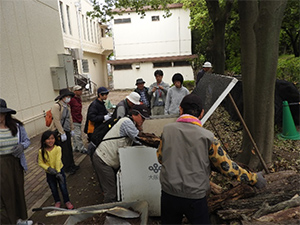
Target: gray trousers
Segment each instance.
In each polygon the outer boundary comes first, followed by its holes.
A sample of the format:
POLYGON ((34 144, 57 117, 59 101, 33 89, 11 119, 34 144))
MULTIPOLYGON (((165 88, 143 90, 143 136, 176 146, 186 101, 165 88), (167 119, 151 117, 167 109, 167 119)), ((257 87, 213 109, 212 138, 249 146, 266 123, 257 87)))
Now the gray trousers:
POLYGON ((74 127, 74 136, 72 137, 73 145, 73 150, 74 152, 77 148, 77 150, 80 151, 84 149, 83 141, 82 141, 81 124, 79 123, 73 123, 74 127))
POLYGON ((164 106, 153 106, 153 108, 151 110, 151 114, 154 115, 164 115, 164 106))
POLYGON ((101 188, 104 196, 103 204, 104 203, 117 202, 117 195, 116 176, 116 172, 114 168, 107 165, 95 152, 93 155, 93 165, 97 175, 100 186, 100 190, 101 188))

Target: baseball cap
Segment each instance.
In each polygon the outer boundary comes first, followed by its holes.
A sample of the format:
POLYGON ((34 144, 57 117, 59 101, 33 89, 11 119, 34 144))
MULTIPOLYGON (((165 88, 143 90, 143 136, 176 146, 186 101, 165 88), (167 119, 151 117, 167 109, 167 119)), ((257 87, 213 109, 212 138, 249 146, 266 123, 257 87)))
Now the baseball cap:
POLYGON ((109 90, 107 88, 103 87, 99 87, 97 91, 98 94, 102 94, 109 93, 109 90))
POLYGON ((142 117, 146 119, 147 118, 149 118, 149 111, 146 105, 142 104, 138 105, 134 105, 133 110, 132 108, 132 112, 136 112, 140 114, 142 117))
POLYGON ((80 86, 80 85, 76 85, 73 87, 73 91, 76 91, 84 89, 80 86))

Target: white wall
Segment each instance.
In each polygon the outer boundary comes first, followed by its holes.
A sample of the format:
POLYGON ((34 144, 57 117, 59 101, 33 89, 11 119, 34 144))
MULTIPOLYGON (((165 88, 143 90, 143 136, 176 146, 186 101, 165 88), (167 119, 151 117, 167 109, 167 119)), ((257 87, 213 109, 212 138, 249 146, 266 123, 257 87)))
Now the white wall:
POLYGON ((43 110, 48 110, 54 102, 54 98, 59 94, 53 90, 50 67, 54 66, 58 66, 58 59, 57 54, 64 53, 63 38, 62 38, 57 1, 38 0, 40 1, 0 1, 1 11, 1 56, 0 93, 0 97, 5 99, 9 107, 17 110, 16 117, 25 123, 25 126, 29 136, 33 136, 46 129, 43 114, 43 110))
POLYGON ((160 69, 164 72, 164 74, 163 81, 169 84, 170 86, 172 83, 172 76, 176 73, 180 73, 184 76, 184 80, 193 80, 193 73, 192 68, 188 66, 182 67, 175 67, 157 68, 153 68, 153 64, 151 63, 140 63, 140 69, 136 69, 134 64, 132 64, 132 70, 114 70, 113 73, 114 85, 114 89, 129 89, 136 88, 135 84, 136 80, 136 79, 141 78, 146 82, 145 86, 149 87, 153 82, 156 82, 154 75, 155 70, 160 69))
POLYGON ((189 28, 189 10, 185 10, 181 8, 177 8, 172 10, 171 8, 172 16, 165 18, 163 17, 164 11, 146 11, 146 15, 143 19, 136 12, 125 13, 120 16, 115 16, 115 19, 126 18, 131 18, 131 23, 112 24, 115 49, 115 56, 118 60, 122 59, 143 58, 182 55, 191 55, 191 32, 189 28), (159 16, 160 21, 152 21, 152 16, 159 16))

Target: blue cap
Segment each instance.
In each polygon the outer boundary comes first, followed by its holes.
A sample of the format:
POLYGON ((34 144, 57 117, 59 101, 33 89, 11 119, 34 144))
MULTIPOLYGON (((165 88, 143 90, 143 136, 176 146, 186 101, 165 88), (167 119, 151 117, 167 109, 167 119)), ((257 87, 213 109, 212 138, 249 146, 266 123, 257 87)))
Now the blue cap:
POLYGON ((104 87, 99 87, 101 88, 98 88, 97 92, 98 94, 109 93, 109 90, 108 89, 104 87))

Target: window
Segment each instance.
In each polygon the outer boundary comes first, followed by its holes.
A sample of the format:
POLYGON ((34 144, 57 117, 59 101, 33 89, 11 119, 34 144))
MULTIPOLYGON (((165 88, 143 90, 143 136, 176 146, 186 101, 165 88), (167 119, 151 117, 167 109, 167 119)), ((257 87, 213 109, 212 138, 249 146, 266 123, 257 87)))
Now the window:
POLYGON ((153 63, 153 67, 155 68, 160 67, 172 67, 172 62, 156 62, 158 63, 153 63))
POLYGON ((132 69, 132 68, 131 64, 124 64, 120 65, 114 65, 114 70, 127 70, 125 69, 129 70, 127 69, 132 69))
POLYGON ((175 61, 174 63, 174 67, 175 67, 178 66, 176 67, 185 66, 190 66, 191 64, 187 61, 175 61))
POLYGON ((73 59, 74 75, 75 74, 79 74, 78 71, 78 64, 76 59, 73 59))
POLYGON ((94 37, 95 43, 97 43, 97 39, 96 26, 94 21, 93 23, 94 33, 94 37))
POLYGON ((82 26, 84 38, 86 41, 86 35, 85 24, 84 15, 82 15, 82 26))
POLYGON ((91 37, 91 41, 94 42, 93 37, 94 39, 93 34, 93 24, 91 19, 90 21, 90 25, 91 37))
POLYGON ((72 34, 71 24, 70 17, 69 7, 67 4, 66 6, 67 16, 68 22, 69 32, 71 36, 72 34))
POLYGON ((159 21, 159 16, 153 16, 151 17, 152 21, 159 21))
POLYGON ((131 18, 124 18, 120 19, 114 19, 114 24, 127 23, 131 23, 131 18))
POLYGON ((86 25, 87 35, 88 41, 90 41, 89 28, 89 22, 87 17, 86 19, 86 25))
POLYGON ((89 73, 89 69, 88 60, 86 59, 82 59, 82 63, 83 73, 89 73))
POLYGON ((60 0, 59 4, 60 10, 61 19, 62 27, 64 34, 66 32, 65 29, 64 21, 63 10, 63 4, 60 0))

